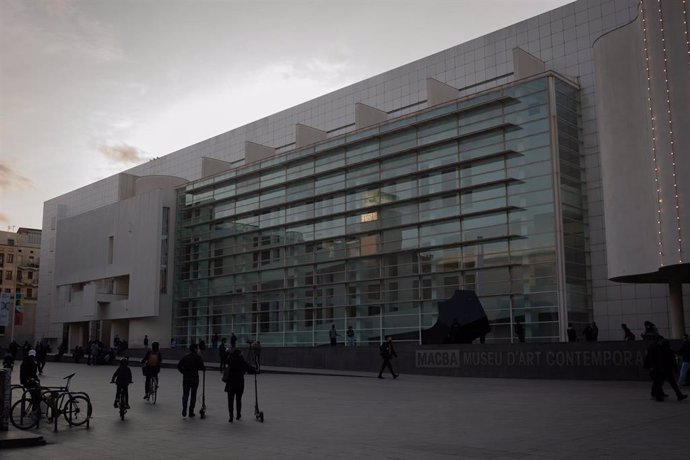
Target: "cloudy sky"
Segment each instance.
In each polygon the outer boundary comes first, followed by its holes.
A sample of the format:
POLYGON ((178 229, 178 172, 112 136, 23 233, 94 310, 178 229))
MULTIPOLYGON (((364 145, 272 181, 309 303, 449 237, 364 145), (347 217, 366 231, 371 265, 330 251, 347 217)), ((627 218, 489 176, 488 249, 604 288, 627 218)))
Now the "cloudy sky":
POLYGON ((42 202, 126 169, 342 87, 562 5, 571 0, 0 0, 0 230, 16 227, 42 227, 42 202))

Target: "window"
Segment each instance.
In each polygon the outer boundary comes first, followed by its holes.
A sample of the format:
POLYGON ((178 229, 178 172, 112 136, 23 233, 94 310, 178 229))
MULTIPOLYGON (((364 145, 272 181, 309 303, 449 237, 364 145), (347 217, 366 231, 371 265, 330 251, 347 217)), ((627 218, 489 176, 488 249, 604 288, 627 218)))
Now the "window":
POLYGON ((26 297, 30 299, 33 298, 33 293, 31 288, 27 288, 26 293, 26 297))
POLYGON ((5 280, 12 280, 13 278, 13 272, 11 271, 6 271, 5 274, 5 280))
POLYGON ((27 278, 31 280, 32 278, 33 280, 33 273, 34 272, 31 271, 27 272, 27 278))
POLYGON ((7 263, 10 264, 14 262, 14 254, 10 254, 12 253, 8 254, 7 255, 7 263))
POLYGON ((113 261, 114 241, 114 237, 109 235, 108 240, 108 244, 107 263, 112 265, 113 261))

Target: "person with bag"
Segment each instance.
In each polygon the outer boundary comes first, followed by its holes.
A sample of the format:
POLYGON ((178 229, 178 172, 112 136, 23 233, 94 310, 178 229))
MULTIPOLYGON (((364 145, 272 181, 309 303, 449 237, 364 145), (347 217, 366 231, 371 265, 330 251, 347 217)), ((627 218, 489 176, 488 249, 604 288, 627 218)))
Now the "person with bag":
POLYGON ((679 402, 687 398, 687 396, 681 392, 676 381, 677 365, 673 351, 670 348, 670 343, 659 335, 655 339, 653 343, 648 349, 647 354, 644 359, 644 368, 650 370, 650 376, 653 382, 651 392, 652 398, 659 402, 663 402, 666 395, 663 391, 663 384, 668 381, 675 393, 679 402))
POLYGON ((148 400, 151 392, 150 388, 152 377, 157 376, 160 372, 162 360, 162 355, 159 349, 159 342, 153 342, 151 350, 148 350, 142 360, 143 365, 142 369, 143 373, 146 378, 145 383, 145 394, 144 399, 148 400))
POLYGON ((183 379, 182 416, 186 417, 188 413, 190 418, 195 416, 194 410, 196 402, 197 391, 199 384, 199 371, 205 371, 205 365, 202 358, 197 352, 198 348, 196 344, 192 343, 189 348, 189 353, 184 356, 178 363, 177 368, 179 372, 183 374, 183 379), (189 413, 186 409, 189 408, 189 413))
POLYGON ((222 379, 225 384, 225 393, 227 391, 229 419, 229 423, 233 423, 233 401, 235 402, 236 410, 236 418, 239 422, 241 418, 242 398, 244 390, 244 374, 248 372, 252 373, 256 372, 256 368, 247 363, 239 349, 235 348, 231 348, 229 352, 226 356, 226 365, 222 379))
POLYGON ((387 366, 395 380, 399 375, 394 372, 391 362, 392 356, 397 358, 397 354, 393 346, 393 339, 389 336, 387 339, 379 348, 380 355, 383 360, 383 362, 378 375, 378 379, 383 379, 382 373, 387 366))

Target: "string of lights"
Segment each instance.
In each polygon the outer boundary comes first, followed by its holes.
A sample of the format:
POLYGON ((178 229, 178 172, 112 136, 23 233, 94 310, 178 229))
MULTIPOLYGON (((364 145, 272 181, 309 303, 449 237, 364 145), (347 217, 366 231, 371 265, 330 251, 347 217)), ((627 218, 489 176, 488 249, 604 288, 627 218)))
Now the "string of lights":
POLYGON ((669 56, 667 51, 663 9, 661 0, 657 0, 661 42, 663 53, 663 73, 665 84, 665 96, 666 104, 670 146, 669 146, 671 165, 672 163, 672 171, 674 202, 677 232, 678 232, 678 252, 679 262, 682 263, 682 238, 680 222, 680 211, 677 178, 677 173, 675 151, 673 127, 673 120, 671 102, 671 93, 668 68, 669 62, 669 56))
POLYGON ((682 17, 684 25, 684 33, 686 42, 687 50, 688 63, 690 66, 690 32, 688 26, 688 15, 687 0, 682 0, 683 12, 683 17, 682 17))
POLYGON ((651 123, 652 145, 652 159, 654 171, 654 178, 657 197, 657 230, 659 262, 660 266, 664 266, 663 253, 661 215, 662 199, 659 178, 659 170, 657 157, 656 122, 652 97, 650 64, 648 44, 647 27, 647 21, 644 0, 640 0, 640 14, 642 19, 643 35, 643 41, 645 64, 647 83, 647 94, 648 106, 651 123))

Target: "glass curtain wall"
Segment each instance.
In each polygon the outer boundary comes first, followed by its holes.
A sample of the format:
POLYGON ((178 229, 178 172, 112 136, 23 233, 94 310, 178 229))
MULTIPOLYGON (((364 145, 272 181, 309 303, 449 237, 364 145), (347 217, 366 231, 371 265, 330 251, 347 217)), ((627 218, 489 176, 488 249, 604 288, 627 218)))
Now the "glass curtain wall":
POLYGON ((475 289, 493 326, 487 342, 515 341, 513 326, 516 319, 523 321, 529 341, 559 341, 559 305, 558 264, 567 264, 567 289, 573 310, 588 315, 581 188, 578 165, 577 90, 565 82, 547 86, 548 75, 410 115, 332 139, 318 145, 280 155, 187 185, 179 193, 176 239, 176 293, 173 334, 179 344, 234 332, 242 341, 258 339, 267 346, 311 346, 329 343, 328 330, 335 324, 342 344, 347 326, 353 326, 358 344, 378 343, 387 334, 417 343, 421 331, 435 324, 438 303, 451 297, 456 289, 475 289), (553 152, 560 152, 560 168, 570 167, 560 186, 568 208, 562 217, 566 235, 566 256, 560 257, 556 242, 561 203, 554 203, 553 152), (552 145, 548 107, 553 96, 558 98, 558 146, 552 145), (558 95, 548 93, 558 87, 558 95))

